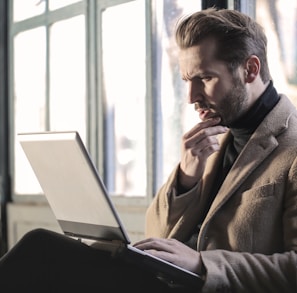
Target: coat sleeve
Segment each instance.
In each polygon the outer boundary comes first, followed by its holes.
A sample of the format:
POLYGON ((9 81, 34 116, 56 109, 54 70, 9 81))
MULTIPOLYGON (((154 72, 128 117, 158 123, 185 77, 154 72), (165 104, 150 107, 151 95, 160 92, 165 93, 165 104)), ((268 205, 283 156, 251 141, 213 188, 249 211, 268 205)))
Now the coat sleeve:
POLYGON ((264 293, 262 292, 277 293, 281 292, 290 293, 297 293, 297 257, 295 251, 270 255, 244 253, 236 252, 232 252, 224 250, 201 251, 201 257, 207 272, 204 286, 202 292, 243 292, 264 293))
POLYGON ((184 194, 178 195, 176 189, 176 180, 179 166, 177 166, 175 170, 172 172, 167 181, 160 189, 146 212, 146 218, 145 237, 175 238, 183 242, 188 240, 196 226, 199 220, 200 199, 199 194, 200 185, 199 183, 190 191, 184 194))

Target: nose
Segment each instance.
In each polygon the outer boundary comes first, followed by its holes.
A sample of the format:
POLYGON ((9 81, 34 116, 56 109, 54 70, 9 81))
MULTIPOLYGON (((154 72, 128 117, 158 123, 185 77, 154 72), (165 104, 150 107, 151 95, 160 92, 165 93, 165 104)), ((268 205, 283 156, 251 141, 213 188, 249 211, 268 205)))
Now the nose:
POLYGON ((202 82, 199 80, 194 79, 196 80, 187 81, 188 87, 188 91, 187 96, 188 102, 189 104, 193 104, 202 100, 203 94, 202 96, 203 87, 202 82))

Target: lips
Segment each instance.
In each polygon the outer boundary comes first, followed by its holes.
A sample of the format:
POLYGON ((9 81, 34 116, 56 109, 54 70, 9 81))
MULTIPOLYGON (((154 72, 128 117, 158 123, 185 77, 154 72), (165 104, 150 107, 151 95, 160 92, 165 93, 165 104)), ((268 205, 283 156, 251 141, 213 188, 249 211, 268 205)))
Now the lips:
POLYGON ((199 118, 203 121, 209 118, 210 118, 211 113, 212 112, 208 109, 199 108, 200 109, 197 109, 198 114, 199 112, 199 118))
POLYGON ((195 107, 195 110, 198 112, 200 120, 203 121, 207 120, 208 119, 215 117, 219 116, 218 115, 217 113, 213 112, 211 108, 203 108, 195 107))
POLYGON ((204 121, 213 117, 214 117, 218 116, 216 112, 213 111, 213 109, 204 103, 200 103, 196 102, 194 105, 194 110, 198 112, 200 120, 204 121))

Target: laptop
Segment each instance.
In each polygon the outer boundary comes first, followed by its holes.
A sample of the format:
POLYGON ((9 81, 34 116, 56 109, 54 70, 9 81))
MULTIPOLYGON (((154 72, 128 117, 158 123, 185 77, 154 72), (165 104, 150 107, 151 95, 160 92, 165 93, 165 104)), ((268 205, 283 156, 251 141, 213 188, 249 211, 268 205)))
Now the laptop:
POLYGON ((50 131, 34 133, 18 133, 18 139, 47 199, 50 206, 64 234, 100 249, 109 251, 116 257, 123 257, 126 261, 133 262, 156 274, 156 277, 166 282, 173 287, 201 287, 203 283, 202 278, 198 275, 133 247, 125 228, 101 178, 78 132, 74 131, 63 131, 59 132, 50 131))

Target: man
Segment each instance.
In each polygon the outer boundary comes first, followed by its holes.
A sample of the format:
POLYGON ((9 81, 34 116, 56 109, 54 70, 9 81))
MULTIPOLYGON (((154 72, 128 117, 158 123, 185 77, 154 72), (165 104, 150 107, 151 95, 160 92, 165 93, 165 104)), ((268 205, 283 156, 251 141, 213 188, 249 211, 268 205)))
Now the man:
POLYGON ((222 287, 234 292, 296 292, 297 208, 297 162, 296 157, 297 145, 296 110, 285 96, 277 94, 270 80, 266 57, 266 39, 260 27, 248 18, 234 11, 217 11, 211 10, 197 13, 183 20, 179 25, 176 33, 178 45, 180 49, 179 59, 182 77, 189 85, 188 101, 194 104, 202 121, 184 135, 182 143, 182 157, 179 165, 159 192, 147 213, 147 236, 173 238, 186 243, 193 235, 194 247, 200 252, 198 256, 182 248, 168 254, 163 251, 170 251, 170 242, 162 240, 148 240, 137 246, 143 249, 155 249, 150 252, 192 270, 205 274, 205 290, 216 290, 222 287), (226 131, 222 125, 231 128, 219 143, 216 137, 226 131))
MULTIPOLYGON (((138 248, 199 274, 204 278, 203 292, 296 292, 297 255, 297 111, 286 96, 277 94, 270 79, 266 56, 266 38, 260 26, 248 17, 236 11, 208 9, 191 15, 181 20, 177 26, 176 39, 180 49, 179 60, 182 78, 189 84, 188 101, 194 105, 202 120, 182 137, 182 159, 153 201, 147 212, 146 239, 134 244, 138 248)), ((86 283, 100 292, 124 289, 134 292, 178 292, 178 289, 168 287, 141 268, 136 268, 122 261, 54 233, 38 230, 29 233, 0 262, 0 287, 8 288, 10 283, 5 281, 13 275, 32 291, 39 286, 52 286, 52 292, 59 292, 59 283, 77 288, 86 283), (36 267, 29 269, 30 262, 36 267)), ((16 284, 13 288, 22 288, 16 284)), ((193 292, 200 292, 193 287, 193 292)))

